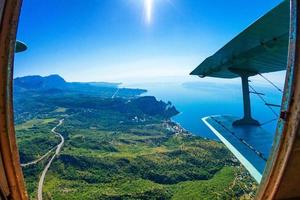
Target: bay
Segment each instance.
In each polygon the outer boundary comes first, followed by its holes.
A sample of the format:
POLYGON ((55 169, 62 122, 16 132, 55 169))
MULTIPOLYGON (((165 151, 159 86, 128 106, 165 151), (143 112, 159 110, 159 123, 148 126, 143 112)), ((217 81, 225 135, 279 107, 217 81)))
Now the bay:
MULTIPOLYGON (((158 82, 156 83, 140 83, 126 86, 148 89, 148 92, 142 95, 145 96, 154 96, 158 99, 166 102, 170 101, 177 109, 180 113, 172 118, 172 120, 176 121, 184 128, 192 133, 192 134, 211 139, 218 140, 217 138, 207 127, 201 120, 204 117, 212 115, 230 115, 243 117, 243 107, 241 85, 236 83, 190 82, 179 83, 173 82, 158 82)), ((269 132, 275 134, 277 118, 261 99, 255 95, 251 95, 251 104, 253 117, 263 123, 273 119, 275 120, 262 126, 269 132)), ((282 95, 272 87, 265 85, 259 85, 255 87, 257 91, 265 93, 264 98, 270 103, 279 104, 280 106, 282 95)), ((273 108, 278 116, 279 108, 273 108)))

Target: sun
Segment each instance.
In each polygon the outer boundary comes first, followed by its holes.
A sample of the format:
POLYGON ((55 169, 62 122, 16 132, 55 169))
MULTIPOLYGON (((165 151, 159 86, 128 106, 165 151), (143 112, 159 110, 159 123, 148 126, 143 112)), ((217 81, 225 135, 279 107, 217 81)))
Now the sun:
POLYGON ((149 25, 150 24, 152 20, 152 12, 153 4, 153 0, 144 0, 145 11, 145 15, 146 21, 149 25))

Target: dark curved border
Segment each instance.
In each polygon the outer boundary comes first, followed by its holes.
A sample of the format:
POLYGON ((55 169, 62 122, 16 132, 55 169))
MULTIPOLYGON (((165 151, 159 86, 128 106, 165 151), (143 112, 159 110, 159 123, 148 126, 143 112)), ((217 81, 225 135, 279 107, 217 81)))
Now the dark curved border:
POLYGON ((289 47, 286 79, 285 84, 284 94, 282 102, 280 118, 278 122, 272 153, 268 162, 261 185, 257 194, 256 199, 266 200, 273 199, 299 199, 300 195, 300 136, 299 132, 300 128, 300 73, 300 18, 299 13, 300 9, 299 0, 290 0, 291 13, 290 16, 290 26, 289 47))
POLYGON ((13 113, 12 94, 13 66, 14 54, 17 28, 21 4, 22 0, 8 0, 4 1, 2 0, 2 9, 0 33, 0 109, 0 152, 2 165, 0 169, 2 171, 0 179, 1 185, 1 192, 3 196, 8 199, 21 200, 28 199, 24 184, 23 176, 19 160, 18 147, 17 149, 14 127, 13 113))
MULTIPOLYGON (((262 183, 257 194, 256 199, 262 200, 275 199, 284 199, 300 197, 300 191, 299 187, 300 183, 300 122, 300 61, 298 57, 300 56, 300 40, 298 36, 300 36, 299 26, 300 18, 297 11, 300 11, 299 0, 291 0, 291 23, 290 34, 289 55, 285 88, 281 111, 281 117, 278 123, 277 131, 272 154, 267 166, 262 183)), ((24 200, 28 199, 19 160, 19 155, 16 143, 13 118, 12 91, 13 67, 14 51, 16 38, 16 33, 21 4, 22 0, 0 0, 0 12, 3 11, 1 16, 0 39, 0 130, 0 189, 2 197, 15 200, 24 200)))

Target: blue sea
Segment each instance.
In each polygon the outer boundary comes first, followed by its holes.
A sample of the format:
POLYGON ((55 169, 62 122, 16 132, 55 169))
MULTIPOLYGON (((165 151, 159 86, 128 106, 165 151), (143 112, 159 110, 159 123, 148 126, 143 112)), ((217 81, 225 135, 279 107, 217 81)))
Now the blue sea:
MULTIPOLYGON (((224 83, 204 82, 200 81, 198 82, 170 83, 141 83, 130 86, 149 90, 148 92, 142 95, 148 95, 155 96, 158 100, 169 101, 175 106, 180 113, 172 119, 180 124, 184 128, 192 133, 192 134, 207 138, 218 140, 216 136, 208 129, 202 121, 201 118, 212 115, 225 115, 242 116, 243 112, 243 107, 241 85, 236 83, 224 83)), ((255 95, 251 95, 251 104, 253 117, 263 123, 277 118, 261 100, 255 95)), ((282 94, 272 87, 265 85, 254 85, 257 91, 265 93, 264 98, 270 103, 281 105, 282 94)), ((269 133, 275 133, 277 120, 274 121, 263 126, 269 133)), ((279 108, 274 108, 275 112, 279 113, 279 108)))

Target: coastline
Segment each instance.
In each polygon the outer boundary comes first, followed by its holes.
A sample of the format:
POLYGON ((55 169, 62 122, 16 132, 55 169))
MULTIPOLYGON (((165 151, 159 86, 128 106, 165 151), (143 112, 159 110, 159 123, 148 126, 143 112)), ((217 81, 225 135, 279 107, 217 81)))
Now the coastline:
MULTIPOLYGON (((206 137, 204 137, 200 135, 195 134, 190 131, 189 131, 183 127, 180 123, 175 120, 171 118, 165 121, 167 130, 172 131, 174 134, 179 135, 179 134, 184 136, 193 137, 197 137, 202 139, 209 140, 213 141, 220 142, 219 140, 206 137)), ((176 115, 182 114, 181 113, 183 112, 179 112, 180 113, 176 115)))

